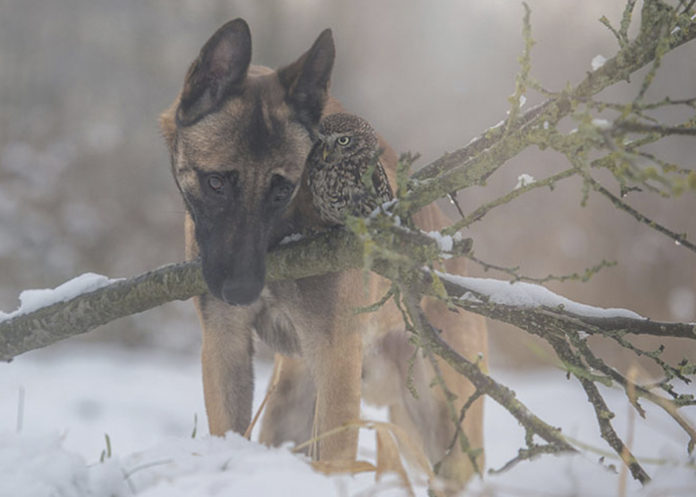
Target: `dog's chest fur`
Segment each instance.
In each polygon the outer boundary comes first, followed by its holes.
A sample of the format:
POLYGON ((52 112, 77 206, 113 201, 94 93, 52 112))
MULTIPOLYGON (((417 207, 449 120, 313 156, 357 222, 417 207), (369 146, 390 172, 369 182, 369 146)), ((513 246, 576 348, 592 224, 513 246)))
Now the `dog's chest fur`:
POLYGON ((338 283, 335 275, 330 274, 296 280, 269 282, 264 289, 260 298, 250 309, 253 314, 253 327, 258 335, 272 350, 287 355, 302 355, 312 337, 306 333, 309 329, 315 332, 330 329, 330 317, 334 315, 337 299, 338 283))

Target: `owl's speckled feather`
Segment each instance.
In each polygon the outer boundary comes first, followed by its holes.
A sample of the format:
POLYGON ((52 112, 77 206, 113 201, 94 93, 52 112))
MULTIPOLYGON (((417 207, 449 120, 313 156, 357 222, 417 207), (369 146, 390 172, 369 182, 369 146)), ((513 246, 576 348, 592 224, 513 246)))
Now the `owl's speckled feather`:
POLYGON ((318 131, 318 139, 307 160, 307 185, 311 194, 312 202, 323 222, 343 226, 347 215, 364 216, 368 215, 379 205, 393 198, 393 193, 382 165, 379 160, 378 138, 372 126, 365 120, 357 116, 345 113, 330 114, 321 121, 318 131))

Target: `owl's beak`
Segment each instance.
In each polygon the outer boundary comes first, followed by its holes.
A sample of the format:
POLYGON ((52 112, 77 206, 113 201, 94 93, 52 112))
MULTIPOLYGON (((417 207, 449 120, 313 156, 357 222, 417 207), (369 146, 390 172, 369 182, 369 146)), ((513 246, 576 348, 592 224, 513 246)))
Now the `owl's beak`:
POLYGON ((322 157, 324 161, 326 160, 330 152, 327 146, 325 144, 322 148, 322 157))

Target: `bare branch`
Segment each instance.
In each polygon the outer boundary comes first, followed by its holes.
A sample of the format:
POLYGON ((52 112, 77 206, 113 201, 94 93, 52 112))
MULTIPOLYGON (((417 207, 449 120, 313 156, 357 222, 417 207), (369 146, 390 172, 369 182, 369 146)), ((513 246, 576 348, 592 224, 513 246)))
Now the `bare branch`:
POLYGON ((582 175, 591 186, 595 190, 609 199, 615 207, 626 212, 640 222, 665 235, 674 240, 675 244, 683 246, 696 253, 696 245, 686 239, 686 234, 679 234, 665 227, 644 215, 628 205, 605 188, 590 176, 586 174, 582 175))
POLYGON ((610 411, 594 382, 584 376, 576 373, 584 370, 582 362, 571 350, 565 341, 553 336, 549 341, 560 358, 566 363, 572 366, 571 370, 581 384, 587 395, 588 399, 593 406, 602 437, 622 459, 630 470, 635 479, 644 484, 651 480, 648 475, 612 427, 611 423, 614 413, 610 411))
POLYGON ((655 133, 661 136, 673 135, 692 136, 696 136, 696 128, 684 126, 685 125, 675 126, 668 126, 642 123, 631 121, 621 121, 616 123, 616 128, 621 131, 629 132, 650 133, 655 133))
POLYGON ((462 219, 445 229, 442 233, 451 235, 464 228, 468 227, 475 222, 480 220, 489 212, 495 208, 508 203, 512 200, 534 189, 544 187, 554 188, 556 183, 578 173, 574 168, 571 168, 543 179, 532 182, 514 189, 505 195, 478 207, 470 214, 466 216, 462 213, 462 219))
POLYGON ((420 337, 434 353, 443 359, 458 372, 466 377, 479 390, 484 392, 506 409, 526 428, 531 430, 554 447, 556 452, 575 452, 574 448, 568 443, 557 428, 553 428, 535 415, 515 396, 513 391, 503 385, 498 383, 482 371, 479 366, 459 354, 443 341, 439 334, 428 322, 423 319, 417 303, 412 298, 404 301, 409 317, 415 322, 414 326, 420 337))
MULTIPOLYGON (((573 89, 532 108, 520 116, 515 125, 507 126, 505 122, 488 130, 463 148, 443 156, 413 174, 412 191, 401 200, 402 210, 412 212, 451 192, 482 183, 509 159, 528 147, 530 135, 543 128, 544 122, 552 126, 572 111, 574 100, 589 97, 614 84, 653 61, 662 37, 654 32, 661 27, 644 9, 644 25, 639 36, 616 55, 595 71, 588 73, 587 77, 573 89)), ((696 37, 696 22, 692 22, 670 37, 668 45, 663 49, 668 51, 680 46, 696 37)))

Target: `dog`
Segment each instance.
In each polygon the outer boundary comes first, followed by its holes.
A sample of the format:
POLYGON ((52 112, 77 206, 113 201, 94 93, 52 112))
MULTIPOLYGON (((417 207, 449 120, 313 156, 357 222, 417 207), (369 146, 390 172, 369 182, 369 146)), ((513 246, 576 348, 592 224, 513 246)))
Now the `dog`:
MULTIPOLYGON (((295 280, 265 283, 265 254, 288 235, 313 228, 300 205, 308 196, 298 194, 302 173, 321 117, 344 110, 328 93, 335 52, 331 30, 323 30, 309 50, 292 63, 277 70, 251 64, 251 35, 246 21, 237 18, 223 25, 205 44, 187 72, 181 92, 159 120, 170 154, 173 177, 185 203, 186 258, 200 257, 208 292, 194 299, 202 328, 202 368, 205 403, 211 435, 221 435, 230 430, 243 434, 250 423, 254 382, 253 374, 254 332, 283 356, 278 383, 267 405, 260 436, 263 443, 304 442, 315 433, 323 434, 360 417, 360 400, 388 406, 392 422, 402 426, 434 462, 440 462, 440 476, 461 485, 473 474, 473 464, 457 443, 449 450, 454 434, 453 410, 440 389, 432 385, 433 367, 418 354, 413 367, 418 399, 411 394, 406 379, 413 348, 408 342, 401 314, 393 303, 386 303, 378 312, 355 315, 354 308, 379 300, 390 284, 372 273, 366 286, 360 269, 295 280)), ((453 348, 470 359, 486 353, 486 325, 480 316, 449 312, 443 303, 426 299, 423 304, 428 318, 453 348)), ((344 429, 319 439, 318 458, 325 461, 355 460, 357 448, 357 429, 344 429)), ((482 448, 482 400, 478 399, 468 411, 461 427, 473 448, 482 448)), ((473 386, 442 362, 439 367, 455 398, 454 409, 458 410, 474 392, 473 386)), ((448 221, 436 206, 425 207, 413 220, 426 231, 443 228, 448 221)), ((382 160, 391 184, 395 185, 396 155, 381 138, 382 160)), ((462 260, 450 260, 446 269, 462 274, 464 269, 462 260)), ((477 455, 480 468, 484 457, 477 455)))

